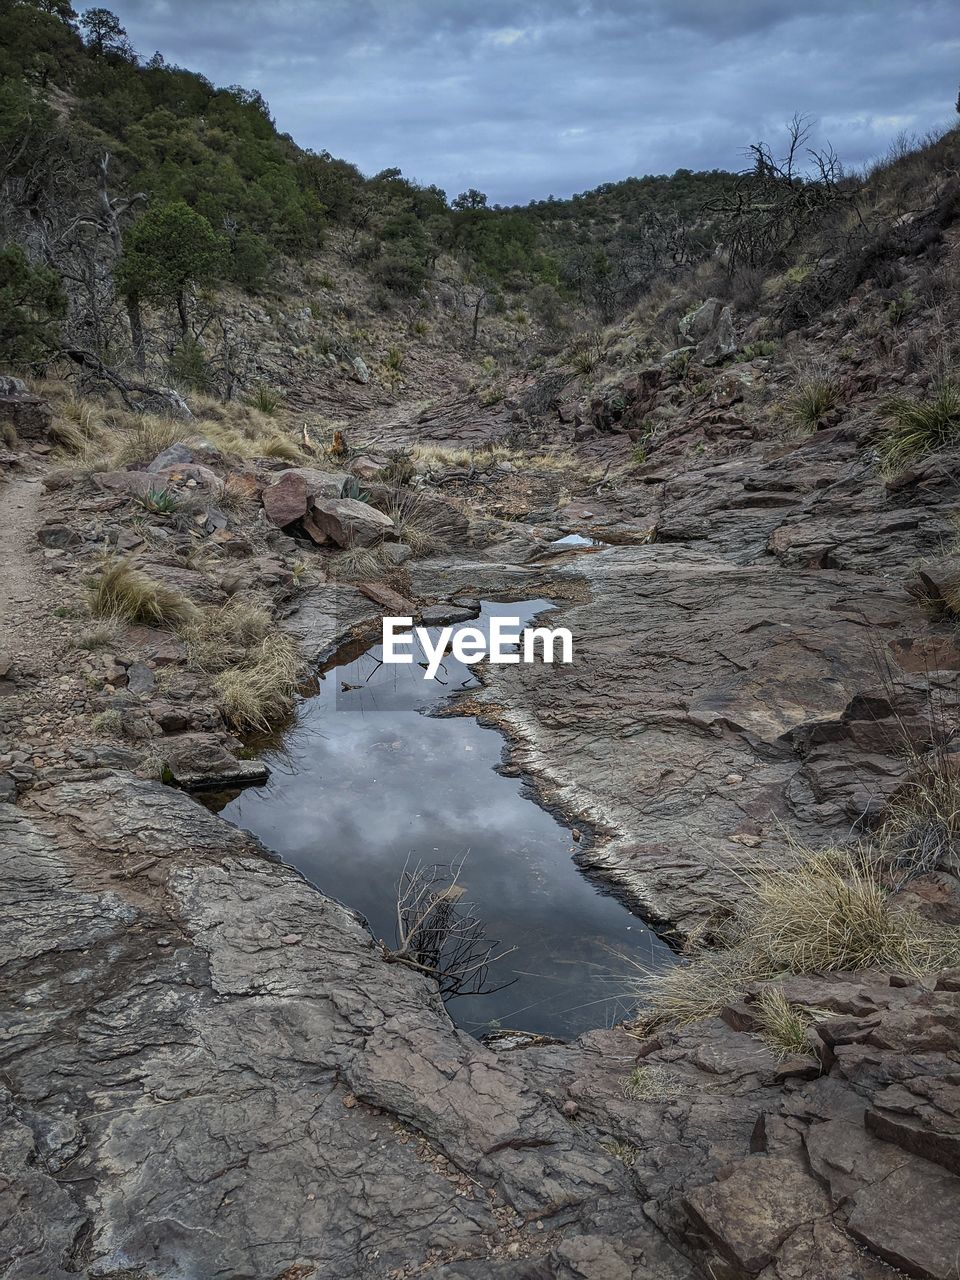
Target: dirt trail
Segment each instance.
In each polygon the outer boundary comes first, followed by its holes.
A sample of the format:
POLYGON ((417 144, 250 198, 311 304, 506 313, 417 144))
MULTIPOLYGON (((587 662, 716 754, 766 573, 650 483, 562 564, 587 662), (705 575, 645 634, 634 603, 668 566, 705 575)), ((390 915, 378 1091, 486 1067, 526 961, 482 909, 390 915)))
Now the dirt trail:
POLYGON ((34 664, 45 665, 59 646, 58 630, 50 601, 49 583, 37 562, 36 530, 42 521, 39 511, 43 491, 38 477, 18 477, 0 485, 0 652, 19 658, 29 658, 34 664))

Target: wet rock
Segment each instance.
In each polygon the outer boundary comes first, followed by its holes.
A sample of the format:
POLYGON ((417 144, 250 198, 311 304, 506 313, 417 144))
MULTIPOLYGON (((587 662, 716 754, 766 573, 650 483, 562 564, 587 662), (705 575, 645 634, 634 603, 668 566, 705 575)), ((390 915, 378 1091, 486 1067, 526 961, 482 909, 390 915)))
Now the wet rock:
POLYGON ((173 783, 187 791, 221 790, 252 785, 261 785, 268 780, 270 771, 262 761, 240 759, 231 754, 215 736, 201 734, 183 734, 165 740, 158 749, 164 760, 173 783))
POLYGON ((321 532, 342 548, 370 546, 395 530, 394 522, 389 516, 366 503, 353 499, 318 499, 314 501, 311 513, 312 522, 321 532))

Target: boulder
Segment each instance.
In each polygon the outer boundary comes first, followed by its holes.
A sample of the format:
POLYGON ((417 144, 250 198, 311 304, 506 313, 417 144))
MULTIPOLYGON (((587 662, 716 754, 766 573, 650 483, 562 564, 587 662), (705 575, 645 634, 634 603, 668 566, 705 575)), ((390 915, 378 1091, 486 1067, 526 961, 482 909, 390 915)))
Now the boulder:
POLYGON ((352 361, 352 365, 357 379, 360 383, 365 384, 370 381, 370 373, 368 367, 361 357, 357 356, 352 361))
POLYGON ((312 512, 312 521, 316 528, 342 548, 371 545, 396 530, 391 518, 368 504, 357 500, 344 498, 340 499, 322 499, 314 501, 312 512))
POLYGON ((281 528, 286 527, 306 515, 310 500, 306 482, 302 474, 295 469, 283 473, 279 480, 265 488, 262 495, 263 507, 272 523, 281 528))
POLYGON ((27 441, 43 441, 49 437, 53 414, 48 404, 39 397, 30 394, 21 380, 14 378, 4 378, 0 384, 0 419, 12 424, 19 439, 27 441), (13 387, 8 391, 3 388, 13 387))
POLYGON ((285 470, 277 478, 278 483, 288 476, 294 475, 302 478, 305 484, 308 499, 312 500, 319 497, 328 498, 340 498, 345 483, 348 477, 346 472, 334 472, 304 467, 285 470))
POLYGON ((734 353, 737 348, 731 307, 714 298, 709 298, 705 302, 682 318, 679 323, 680 334, 696 346, 695 359, 701 364, 712 365, 734 353))

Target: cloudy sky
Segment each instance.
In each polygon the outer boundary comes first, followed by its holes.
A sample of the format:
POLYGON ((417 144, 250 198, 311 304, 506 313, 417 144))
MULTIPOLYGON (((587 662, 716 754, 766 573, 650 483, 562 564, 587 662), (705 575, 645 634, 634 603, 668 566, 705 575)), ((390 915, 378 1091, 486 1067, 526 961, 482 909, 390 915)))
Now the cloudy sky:
POLYGON ((900 133, 920 133, 952 119, 960 71, 960 33, 955 0, 329 0, 112 0, 136 48, 146 56, 159 48, 170 61, 201 71, 218 84, 239 83, 264 92, 279 125, 302 145, 344 156, 369 173, 398 165, 408 177, 442 186, 451 197, 470 185, 487 191, 492 201, 511 203, 581 191, 624 176, 687 168, 742 167, 744 146, 755 137, 773 138, 796 110, 810 114, 847 163, 857 165, 881 154, 900 133))

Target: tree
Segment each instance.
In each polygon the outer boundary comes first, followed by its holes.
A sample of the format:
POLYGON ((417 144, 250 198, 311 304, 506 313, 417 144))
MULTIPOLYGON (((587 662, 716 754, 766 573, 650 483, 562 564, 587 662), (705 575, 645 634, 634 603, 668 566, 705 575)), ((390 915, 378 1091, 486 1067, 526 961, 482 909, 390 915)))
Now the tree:
POLYGON ((57 345, 59 327, 58 322, 65 312, 66 303, 57 273, 45 267, 31 265, 20 246, 10 245, 0 249, 0 363, 17 365, 41 359, 45 353, 57 345))
POLYGON ((223 243, 208 221, 183 201, 179 200, 152 207, 132 227, 125 237, 123 252, 117 274, 117 283, 126 300, 137 364, 143 366, 143 340, 140 306, 142 300, 176 304, 182 336, 186 337, 188 330, 186 295, 189 287, 210 281, 216 276, 222 261, 223 243))
POLYGON ((100 56, 107 52, 122 50, 127 44, 127 34, 116 15, 106 8, 96 7, 84 11, 79 22, 89 42, 100 56))

